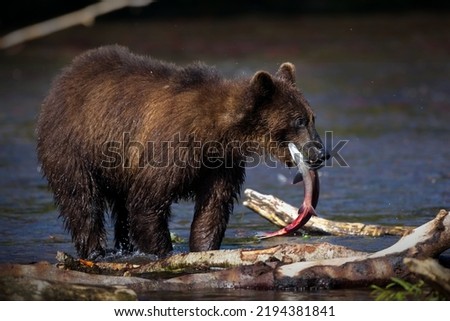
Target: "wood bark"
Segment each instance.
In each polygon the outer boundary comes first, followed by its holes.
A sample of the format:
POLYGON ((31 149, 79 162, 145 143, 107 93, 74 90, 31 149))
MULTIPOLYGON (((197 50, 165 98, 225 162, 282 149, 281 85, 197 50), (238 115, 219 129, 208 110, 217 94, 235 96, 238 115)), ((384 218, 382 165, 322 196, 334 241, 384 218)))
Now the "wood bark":
POLYGON ((235 267, 255 264, 261 262, 277 262, 283 264, 341 257, 358 256, 366 254, 365 252, 355 251, 342 246, 325 243, 318 244, 285 244, 263 249, 242 249, 194 252, 178 254, 155 261, 139 265, 126 263, 93 262, 80 259, 75 259, 68 255, 60 252, 57 256, 62 268, 95 274, 146 276, 150 273, 159 273, 168 275, 173 274, 185 274, 189 272, 193 273, 222 270, 235 267))
POLYGON ((390 247, 375 253, 358 256, 281 264, 274 262, 262 262, 248 266, 242 266, 222 271, 181 276, 165 281, 168 287, 182 284, 191 288, 209 288, 214 287, 266 289, 286 289, 301 290, 360 287, 374 284, 383 285, 388 283, 392 277, 406 278, 410 274, 402 259, 406 257, 418 258, 435 257, 450 247, 450 216, 447 211, 441 210, 435 219, 417 228, 390 247))
POLYGON ((423 260, 411 258, 405 258, 404 262, 411 272, 418 276, 426 281, 426 283, 435 289, 446 298, 450 300, 450 269, 445 268, 440 265, 438 261, 430 258, 424 259, 423 260))
MULTIPOLYGON (((84 285, 62 282, 49 281, 31 278, 17 278, 4 276, 0 278, 0 300, 18 300, 22 301, 39 300, 93 300, 122 301, 137 300, 137 296, 136 292, 124 286, 114 286, 84 285)), ((54 267, 49 267, 50 270, 54 267)))
MULTIPOLYGON (((402 236, 412 231, 414 227, 400 226, 386 226, 347 222, 339 222, 328 220, 324 218, 314 216, 300 229, 314 234, 343 235, 366 236, 377 237, 387 235, 402 236)), ((267 195, 259 193, 251 189, 245 189, 245 198, 243 204, 274 224, 280 227, 284 227, 297 217, 299 209, 271 195, 267 195)))

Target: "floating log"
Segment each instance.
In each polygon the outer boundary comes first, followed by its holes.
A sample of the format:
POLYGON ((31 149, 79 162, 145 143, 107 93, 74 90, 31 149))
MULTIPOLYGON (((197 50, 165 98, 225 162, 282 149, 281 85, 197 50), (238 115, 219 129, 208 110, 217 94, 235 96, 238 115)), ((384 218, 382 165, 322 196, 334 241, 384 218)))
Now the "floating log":
MULTIPOLYGON (((302 229, 303 230, 312 233, 318 234, 336 235, 340 236, 345 235, 377 237, 387 235, 402 236, 411 232, 414 227, 402 226, 386 226, 346 222, 338 222, 325 219, 314 215, 302 229)), ((271 195, 265 195, 251 189, 246 189, 244 192, 246 198, 242 204, 251 209, 272 223, 280 227, 284 227, 294 220, 298 215, 298 208, 295 207, 271 195)))

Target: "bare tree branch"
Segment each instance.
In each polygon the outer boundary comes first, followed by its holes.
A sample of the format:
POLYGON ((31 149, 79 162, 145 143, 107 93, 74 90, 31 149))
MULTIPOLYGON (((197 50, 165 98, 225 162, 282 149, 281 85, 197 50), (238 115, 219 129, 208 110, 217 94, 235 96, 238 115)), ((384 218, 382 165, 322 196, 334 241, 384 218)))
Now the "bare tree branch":
POLYGON ((102 0, 102 1, 86 7, 80 10, 67 14, 39 23, 14 31, 0 38, 0 49, 4 49, 38 38, 43 37, 52 33, 77 25, 82 24, 88 26, 93 24, 96 17, 128 6, 135 7, 146 6, 155 0, 102 0))

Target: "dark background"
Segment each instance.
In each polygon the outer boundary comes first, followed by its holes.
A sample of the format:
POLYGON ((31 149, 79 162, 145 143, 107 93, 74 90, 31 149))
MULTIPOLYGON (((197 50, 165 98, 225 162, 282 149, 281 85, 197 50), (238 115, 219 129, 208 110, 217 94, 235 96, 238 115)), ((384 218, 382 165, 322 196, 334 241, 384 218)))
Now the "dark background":
MULTIPOLYGON (((162 19, 170 17, 224 17, 238 15, 268 15, 329 14, 365 14, 386 12, 395 13, 405 13, 413 11, 427 11, 437 13, 450 10, 450 1, 434 0, 423 1, 419 0, 302 0, 237 0, 221 1, 199 0, 159 0, 146 7, 126 8, 109 14, 99 19, 110 19, 143 18, 162 19)), ((87 0, 18 0, 5 2, 1 5, 0 16, 0 30, 6 31, 44 20, 85 7, 99 1, 87 0)))

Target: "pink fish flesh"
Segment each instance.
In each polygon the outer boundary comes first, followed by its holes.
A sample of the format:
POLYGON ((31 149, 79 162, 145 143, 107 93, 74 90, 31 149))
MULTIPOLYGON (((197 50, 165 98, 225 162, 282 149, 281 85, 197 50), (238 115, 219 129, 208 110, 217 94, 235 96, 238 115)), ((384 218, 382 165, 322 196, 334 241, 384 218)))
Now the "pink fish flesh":
POLYGON ((303 180, 304 192, 304 199, 299 209, 297 218, 283 228, 275 232, 268 233, 258 236, 262 239, 285 235, 297 230, 305 225, 313 215, 317 215, 314 209, 317 205, 319 197, 319 193, 320 189, 319 184, 319 178, 317 170, 311 169, 304 163, 302 155, 293 143, 289 143, 289 149, 294 160, 298 167, 299 171, 294 179, 294 184, 303 180))

